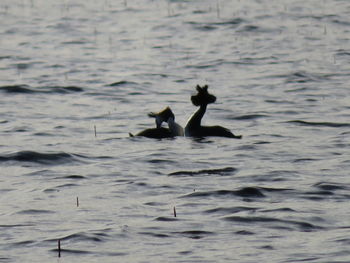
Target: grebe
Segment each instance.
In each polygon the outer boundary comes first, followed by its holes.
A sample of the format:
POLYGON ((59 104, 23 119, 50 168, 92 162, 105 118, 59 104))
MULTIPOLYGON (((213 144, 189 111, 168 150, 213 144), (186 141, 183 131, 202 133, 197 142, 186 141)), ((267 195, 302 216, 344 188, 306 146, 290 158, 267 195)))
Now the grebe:
POLYGON ((230 130, 221 126, 201 126, 201 121, 206 111, 207 105, 215 102, 217 98, 213 95, 208 93, 208 85, 201 87, 197 84, 196 89, 198 93, 192 96, 191 97, 192 104, 200 108, 190 117, 185 127, 185 136, 194 137, 200 137, 213 136, 226 137, 240 139, 243 137, 241 135, 237 136, 233 134, 230 130))
POLYGON ((184 130, 182 126, 175 122, 175 116, 173 117, 169 117, 167 121, 169 129, 175 137, 176 136, 184 136, 184 130))
MULTIPOLYGON (((175 116, 170 108, 171 107, 167 107, 161 111, 157 113, 152 112, 147 115, 151 117, 155 118, 156 124, 156 128, 152 128, 144 130, 135 135, 137 136, 141 136, 151 138, 155 138, 159 139, 166 138, 171 138, 177 136, 183 136, 184 134, 183 129, 180 125, 175 122, 175 116), (167 122, 169 127, 170 128, 165 128, 161 126, 163 122, 167 122)), ((130 133, 128 134, 132 137, 135 136, 130 133)))

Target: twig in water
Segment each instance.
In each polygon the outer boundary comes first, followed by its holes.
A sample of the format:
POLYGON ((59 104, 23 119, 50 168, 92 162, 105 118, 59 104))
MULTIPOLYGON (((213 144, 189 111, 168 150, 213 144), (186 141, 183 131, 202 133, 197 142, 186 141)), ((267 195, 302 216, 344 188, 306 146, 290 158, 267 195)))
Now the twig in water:
POLYGON ((173 210, 174 216, 175 217, 177 217, 176 211, 176 207, 174 206, 173 210))
POLYGON ((59 241, 61 241, 59 238, 58 243, 58 257, 61 257, 61 242, 59 241))
POLYGON ((97 137, 96 125, 94 125, 94 129, 95 137, 97 137))
POLYGON ((78 208, 79 206, 79 199, 80 198, 76 197, 76 202, 78 208))

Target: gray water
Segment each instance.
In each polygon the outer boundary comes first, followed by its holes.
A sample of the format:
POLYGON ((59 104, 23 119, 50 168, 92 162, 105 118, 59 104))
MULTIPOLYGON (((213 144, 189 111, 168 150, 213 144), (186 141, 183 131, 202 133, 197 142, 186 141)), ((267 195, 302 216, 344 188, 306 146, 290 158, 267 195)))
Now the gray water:
POLYGON ((349 91, 350 77, 350 2, 346 0, 279 1, 275 0, 118 0, 64 0, 1 0, 0 13, 0 262, 307 262, 350 262, 350 154, 349 91), (197 84, 209 86, 209 91, 217 96, 217 102, 209 106, 202 122, 207 125, 221 125, 244 137, 240 140, 216 137, 197 139, 181 137, 160 140, 137 137, 130 138, 128 134, 156 126, 146 113, 170 106, 176 115, 176 120, 183 125, 196 108, 189 102, 197 84), (58 239, 61 243, 61 257, 58 257, 58 239))

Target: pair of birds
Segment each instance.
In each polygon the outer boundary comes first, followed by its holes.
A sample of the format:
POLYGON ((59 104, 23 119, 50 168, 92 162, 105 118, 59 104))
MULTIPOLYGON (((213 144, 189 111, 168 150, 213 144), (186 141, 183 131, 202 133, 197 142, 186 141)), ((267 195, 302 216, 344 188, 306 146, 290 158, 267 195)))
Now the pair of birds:
MULTIPOLYGON (((175 116, 171 109, 168 107, 161 111, 157 113, 149 113, 148 116, 155 118, 156 124, 156 128, 147 129, 140 132, 135 136, 141 136, 151 138, 169 138, 177 136, 196 137, 200 137, 215 136, 233 138, 240 139, 243 137, 240 135, 235 135, 228 129, 221 126, 202 126, 201 121, 206 111, 207 105, 216 102, 216 97, 208 92, 208 85, 201 87, 197 84, 196 89, 198 94, 191 96, 191 100, 194 105, 200 108, 191 116, 186 125, 184 130, 178 123, 175 122, 175 116), (168 122, 168 129, 161 126, 163 122, 168 122)), ((131 133, 130 136, 134 136, 131 133)))

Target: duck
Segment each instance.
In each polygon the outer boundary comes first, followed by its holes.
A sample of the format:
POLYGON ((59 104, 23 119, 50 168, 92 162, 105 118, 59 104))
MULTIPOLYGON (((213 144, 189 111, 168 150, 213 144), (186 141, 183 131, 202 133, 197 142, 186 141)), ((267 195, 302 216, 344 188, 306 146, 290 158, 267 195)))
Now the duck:
POLYGON ((208 92, 208 85, 202 86, 196 85, 197 94, 191 96, 191 101, 194 106, 199 107, 193 114, 189 119, 184 129, 184 133, 186 137, 205 137, 212 136, 233 138, 237 139, 241 139, 243 135, 237 135, 233 134, 230 130, 224 127, 220 126, 202 126, 201 121, 206 111, 208 104, 212 104, 216 101, 216 97, 208 92))
MULTIPOLYGON (((160 139, 167 138, 172 138, 176 136, 184 136, 184 129, 179 124, 175 122, 175 116, 170 107, 166 107, 166 108, 156 113, 152 112, 148 113, 149 118, 150 117, 155 118, 156 126, 156 128, 152 128, 146 129, 136 134, 135 136, 143 136, 143 137, 160 139), (162 127, 162 122, 167 122, 168 124, 168 128, 162 127)), ((134 137, 134 135, 130 133, 128 134, 132 137, 134 137)))

